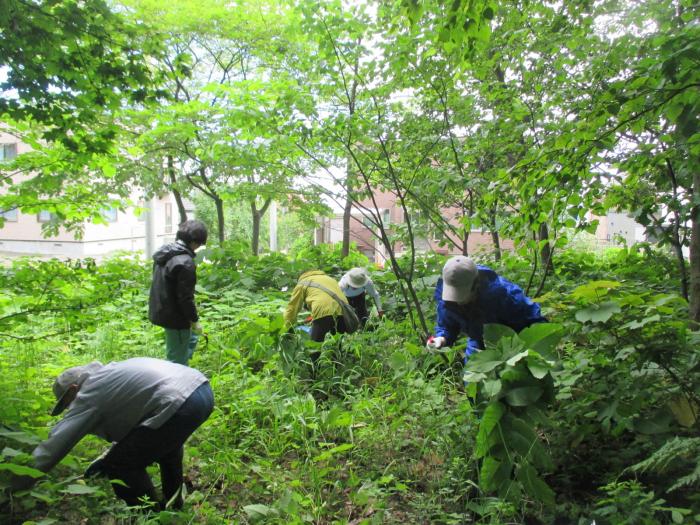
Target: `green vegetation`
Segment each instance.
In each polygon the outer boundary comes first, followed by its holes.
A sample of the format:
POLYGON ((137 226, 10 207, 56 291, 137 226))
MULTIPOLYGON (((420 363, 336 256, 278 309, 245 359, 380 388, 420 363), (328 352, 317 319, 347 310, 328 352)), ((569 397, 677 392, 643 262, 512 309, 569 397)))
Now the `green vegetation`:
MULTIPOLYGON (((550 288, 540 299, 551 324, 534 326, 518 335, 493 325, 487 335, 487 349, 470 360, 462 383, 462 342, 440 354, 427 354, 413 331, 395 289, 398 283, 390 271, 372 274, 386 299, 387 315, 365 332, 326 339, 316 371, 307 355, 314 345, 303 335, 282 334, 282 311, 302 264, 310 261, 333 274, 363 262, 359 254, 342 261, 336 249, 308 248, 294 262, 278 254, 257 259, 234 247, 210 249, 200 267, 199 299, 208 339, 197 351, 191 364, 210 376, 218 404, 213 415, 187 445, 187 507, 180 513, 145 514, 126 510, 112 495, 107 481, 82 480, 82 472, 106 444, 87 438, 31 492, 0 496, 3 522, 65 523, 87 518, 89 523, 104 523, 111 516, 129 523, 459 523, 612 523, 694 523, 700 513, 698 490, 697 390, 700 383, 697 349, 699 335, 682 322, 687 306, 668 279, 674 262, 663 254, 644 250, 614 250, 600 256, 563 251, 550 288)), ((106 361, 144 355, 162 357, 161 333, 146 320, 146 301, 151 269, 140 261, 121 256, 102 263, 19 260, 2 271, 1 385, 7 401, 2 406, 0 485, 26 465, 31 445, 45 436, 51 423, 51 380, 62 368, 94 359, 106 361)), ((433 256, 419 260, 416 286, 426 311, 432 311, 431 292, 443 259, 433 256)), ((499 268, 518 281, 528 275, 528 264, 508 256, 499 268)))
POLYGON ((32 491, 10 495, 6 489, 10 474, 33 475, 27 451, 49 431, 50 378, 65 367, 88 361, 162 355, 161 332, 145 320, 150 267, 128 255, 100 262, 19 260, 0 268, 0 521, 14 523, 302 523, 516 523, 635 524, 699 522, 700 260, 700 8, 696 0, 366 0, 3 0, 0 4, 0 128, 32 151, 0 158, 0 228, 8 211, 52 213, 45 234, 65 228, 80 235, 87 222, 104 223, 105 207, 125 209, 143 199, 172 194, 184 221, 188 198, 213 232, 200 267, 198 296, 208 336, 191 363, 210 376, 217 400, 216 411, 188 445, 188 503, 183 513, 133 514, 114 500, 105 483, 83 480, 82 471, 105 445, 87 439, 32 491), (420 249, 429 239, 467 255, 472 231, 489 232, 493 246, 482 259, 538 299, 551 323, 515 333, 493 325, 486 332, 487 348, 463 367, 460 345, 430 355, 423 348, 434 321, 431 294, 444 260, 420 249), (371 229, 388 265, 373 274, 388 312, 365 332, 326 340, 316 369, 307 355, 315 347, 301 334, 283 334, 281 311, 300 271, 313 265, 335 275, 369 261, 351 249, 350 212, 371 229), (590 234, 608 211, 630 213, 653 242, 596 255, 571 248, 579 235, 590 234), (310 245, 311 228, 332 204, 344 209, 343 243, 336 247, 310 245), (267 253, 266 216, 274 201, 282 211, 279 242, 290 254, 267 253), (392 214, 378 200, 380 191, 394 203, 392 214), (502 253, 503 238, 513 242, 514 252, 502 253))

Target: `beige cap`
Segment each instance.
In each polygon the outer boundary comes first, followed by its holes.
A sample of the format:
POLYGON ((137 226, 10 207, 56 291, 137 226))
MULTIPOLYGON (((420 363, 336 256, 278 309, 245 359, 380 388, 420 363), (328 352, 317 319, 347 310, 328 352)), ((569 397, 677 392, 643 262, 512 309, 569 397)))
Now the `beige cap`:
POLYGON ((58 415, 69 405, 68 400, 66 395, 72 385, 76 385, 81 386, 88 377, 103 366, 98 360, 85 365, 78 366, 67 369, 58 376, 55 381, 53 387, 53 391, 55 396, 58 401, 51 413, 52 416, 58 415))
POLYGON ((447 261, 443 268, 442 274, 443 282, 442 298, 446 301, 451 301, 461 303, 468 303, 473 299, 476 293, 476 283, 478 275, 478 270, 476 264, 471 258, 463 256, 454 256, 447 261))

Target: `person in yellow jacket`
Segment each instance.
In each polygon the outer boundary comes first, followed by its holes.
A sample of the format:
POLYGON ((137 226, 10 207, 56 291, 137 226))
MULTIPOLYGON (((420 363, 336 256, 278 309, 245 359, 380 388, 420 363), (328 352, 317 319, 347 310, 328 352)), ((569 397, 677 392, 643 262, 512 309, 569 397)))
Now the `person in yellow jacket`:
POLYGON ((293 290, 292 295, 284 314, 285 328, 291 328, 295 325, 297 315, 304 302, 311 311, 311 315, 313 319, 310 336, 313 341, 322 342, 327 333, 345 333, 345 326, 340 305, 331 295, 321 289, 310 286, 304 283, 309 281, 321 285, 334 293, 342 300, 347 301, 336 280, 319 270, 313 270, 302 273, 297 284, 293 290))

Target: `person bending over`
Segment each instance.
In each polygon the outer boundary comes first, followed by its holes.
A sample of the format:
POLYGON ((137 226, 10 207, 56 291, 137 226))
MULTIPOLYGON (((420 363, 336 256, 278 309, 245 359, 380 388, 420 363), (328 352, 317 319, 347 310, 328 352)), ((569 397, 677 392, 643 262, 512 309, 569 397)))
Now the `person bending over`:
MULTIPOLYGON (((53 388, 57 401, 51 415, 57 415, 67 409, 66 413, 50 432, 48 439, 37 446, 33 453, 35 468, 47 473, 67 455, 84 436, 92 434, 114 443, 107 453, 88 468, 86 476, 105 476, 117 482, 111 483, 115 494, 129 505, 156 504, 163 509, 168 502, 174 508, 180 508, 183 503, 181 492, 183 480, 183 445, 189 437, 211 414, 214 404, 213 394, 207 378, 197 370, 163 360, 141 357, 104 365, 97 361, 65 370, 56 378, 53 388), (146 468, 153 463, 159 463, 162 484, 162 499, 158 498, 146 468)), ((12 484, 15 490, 31 487, 35 480, 27 477, 15 477, 12 484)))
POLYGON ((285 327, 292 330, 296 322, 297 315, 304 303, 311 310, 312 322, 310 337, 313 341, 322 342, 328 333, 345 333, 346 330, 341 308, 337 301, 328 291, 336 295, 340 300, 347 301, 336 281, 321 270, 313 270, 302 273, 294 289, 290 300, 284 314, 285 327), (322 286, 325 290, 314 286, 322 286))
POLYGON ((343 275, 338 284, 347 298, 349 303, 354 309, 363 326, 365 325, 369 315, 366 304, 366 298, 367 294, 371 295, 376 305, 379 317, 382 317, 383 313, 381 301, 380 297, 372 281, 367 272, 364 268, 353 268, 343 275))
POLYGON ((434 335, 429 338, 427 344, 429 348, 439 348, 452 345, 462 332, 469 337, 465 352, 465 363, 471 354, 484 348, 483 332, 485 324, 496 323, 510 327, 517 332, 536 323, 548 321, 542 316, 539 305, 526 296, 522 289, 486 266, 476 265, 470 257, 456 256, 448 260, 442 269, 442 278, 438 280, 434 296, 437 303, 437 324, 434 335))

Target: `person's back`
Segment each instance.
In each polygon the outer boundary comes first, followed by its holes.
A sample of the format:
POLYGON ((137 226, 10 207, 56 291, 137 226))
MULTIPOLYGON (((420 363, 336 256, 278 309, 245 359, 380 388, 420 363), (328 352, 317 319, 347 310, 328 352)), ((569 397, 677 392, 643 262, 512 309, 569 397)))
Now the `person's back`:
POLYGON ((474 264, 471 259, 461 256, 457 256, 450 259, 445 265, 442 278, 438 280, 434 295, 437 305, 437 324, 434 336, 429 344, 434 347, 451 346, 462 332, 469 336, 466 351, 466 356, 484 347, 483 334, 484 325, 494 323, 503 324, 518 332, 535 323, 548 321, 542 316, 539 305, 526 296, 522 289, 487 267, 474 264))
POLYGON ((345 332, 345 327, 342 315, 342 310, 336 299, 324 290, 308 285, 308 282, 317 283, 336 295, 338 299, 347 302, 336 280, 319 270, 312 270, 302 273, 294 290, 284 315, 285 325, 289 328, 293 327, 298 313, 304 303, 310 308, 313 319, 311 331, 311 339, 315 341, 322 341, 327 333, 345 332))
POLYGON ((196 282, 196 268, 194 260, 194 254, 183 242, 177 241, 164 245, 153 254, 153 274, 149 302, 149 319, 155 325, 171 329, 189 329, 193 320, 198 319, 194 299, 194 290, 196 282))
POLYGON ((369 317, 366 302, 366 295, 369 294, 373 299, 376 306, 379 317, 382 317, 383 313, 381 301, 380 297, 367 271, 363 268, 356 267, 351 269, 342 276, 338 284, 350 304, 354 309, 363 326, 365 325, 369 317))
POLYGON ((198 313, 194 299, 196 280, 195 250, 206 243, 208 233, 205 224, 197 220, 189 220, 182 223, 178 229, 175 242, 164 245, 154 255, 153 275, 149 298, 149 318, 153 324, 163 327, 165 331, 166 349, 167 360, 177 363, 187 365, 196 347, 201 330, 198 313))
MULTIPOLYGON (((214 404, 213 394, 207 378, 197 370, 181 365, 157 359, 142 357, 104 365, 97 361, 65 370, 55 380, 53 389, 57 402, 52 412, 54 416, 67 409, 65 415, 52 429, 47 440, 38 445, 33 453, 35 467, 44 472, 50 471, 84 436, 91 434, 101 437, 112 444, 107 453, 92 463, 85 473, 86 477, 103 476, 111 480, 115 494, 131 506, 144 505, 144 497, 163 508, 166 503, 176 508, 182 507, 183 457, 183 445, 189 437, 211 414, 214 404), (163 499, 159 498, 146 469, 154 462, 160 466, 163 499)), ((28 488, 35 482, 34 478, 21 477, 12 481, 14 490, 28 488)))

